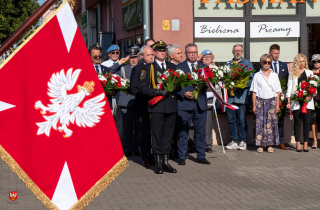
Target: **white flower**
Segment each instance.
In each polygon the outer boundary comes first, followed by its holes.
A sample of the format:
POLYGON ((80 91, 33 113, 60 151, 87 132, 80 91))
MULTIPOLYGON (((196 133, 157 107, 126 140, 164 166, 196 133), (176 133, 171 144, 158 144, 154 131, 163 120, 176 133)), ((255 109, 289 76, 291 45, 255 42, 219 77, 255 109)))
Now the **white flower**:
POLYGON ((313 75, 312 78, 317 81, 319 80, 319 77, 317 75, 313 75))
POLYGON ((215 65, 213 65, 212 70, 212 72, 214 72, 218 71, 218 67, 215 65))
POLYGON ((217 84, 215 86, 216 91, 217 90, 221 87, 217 84))
POLYGON ((192 71, 191 76, 193 79, 194 80, 198 80, 198 76, 194 71, 193 73, 192 71))
POLYGON ((229 83, 233 86, 234 86, 234 82, 229 83))
POLYGON ((227 65, 224 66, 224 71, 225 73, 229 73, 231 70, 229 66, 227 65))
POLYGON ((128 81, 122 78, 120 80, 122 88, 123 87, 125 87, 127 82, 128 81))
POLYGON ((174 72, 179 73, 179 75, 185 75, 184 71, 183 71, 179 69, 174 72))
POLYGON ((285 98, 284 95, 281 95, 280 99, 282 100, 280 101, 284 101, 285 98))
POLYGON ((211 64, 210 63, 209 68, 211 68, 213 72, 213 67, 214 69, 216 66, 211 64))
POLYGON ((223 71, 219 70, 218 73, 218 75, 221 79, 223 76, 223 71))
POLYGON ((105 77, 101 75, 98 75, 99 80, 103 81, 107 81, 105 77))
POLYGON ((317 87, 317 82, 313 80, 311 80, 310 79, 309 84, 315 86, 313 87, 317 87))

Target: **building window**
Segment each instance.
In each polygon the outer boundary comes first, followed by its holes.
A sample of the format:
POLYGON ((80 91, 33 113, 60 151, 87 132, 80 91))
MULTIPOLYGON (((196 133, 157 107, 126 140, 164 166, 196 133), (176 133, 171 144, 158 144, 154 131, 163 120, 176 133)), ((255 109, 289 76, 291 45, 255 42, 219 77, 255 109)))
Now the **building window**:
POLYGON ((211 51, 214 55, 214 61, 217 62, 225 62, 230 61, 233 57, 232 50, 234 45, 237 44, 243 44, 244 46, 244 38, 195 38, 195 43, 198 47, 198 52, 200 53, 205 50, 207 49, 211 51))
POLYGON ((250 41, 250 61, 253 62, 259 62, 260 60, 261 55, 262 55, 269 52, 269 47, 273 44, 277 43, 276 44, 280 45, 280 56, 279 60, 283 61, 284 62, 293 62, 294 57, 299 53, 299 38, 297 37, 292 37, 290 38, 251 38, 250 41))

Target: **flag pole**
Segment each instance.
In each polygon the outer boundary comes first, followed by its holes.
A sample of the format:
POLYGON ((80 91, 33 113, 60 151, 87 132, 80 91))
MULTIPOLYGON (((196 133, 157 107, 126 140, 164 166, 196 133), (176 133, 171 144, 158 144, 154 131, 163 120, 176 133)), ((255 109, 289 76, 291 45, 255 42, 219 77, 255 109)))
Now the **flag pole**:
POLYGON ((0 55, 4 54, 25 32, 46 12, 56 1, 57 0, 46 0, 43 5, 39 7, 39 9, 34 13, 17 29, 0 47, 0 55))

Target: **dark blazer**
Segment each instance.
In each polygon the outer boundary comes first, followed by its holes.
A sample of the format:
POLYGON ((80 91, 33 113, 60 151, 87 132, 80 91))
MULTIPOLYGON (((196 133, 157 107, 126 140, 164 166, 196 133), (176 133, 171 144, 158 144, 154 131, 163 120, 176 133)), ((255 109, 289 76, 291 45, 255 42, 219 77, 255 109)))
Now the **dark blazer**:
POLYGON ((130 78, 130 91, 135 97, 134 106, 136 111, 139 112, 147 112, 148 108, 148 96, 141 94, 143 93, 138 92, 138 85, 140 81, 141 72, 144 66, 144 64, 142 60, 141 62, 136 65, 132 70, 132 72, 130 78))
MULTIPOLYGON (((207 97, 206 92, 207 88, 203 88, 200 92, 198 98, 198 100, 190 100, 185 98, 184 95, 187 91, 194 92, 192 91, 196 88, 193 86, 187 85, 178 93, 179 95, 179 99, 178 97, 177 104, 178 110, 190 111, 192 110, 198 105, 201 110, 207 110, 207 97)), ((184 71, 185 74, 190 73, 190 69, 188 65, 187 60, 183 62, 179 64, 178 64, 176 68, 184 71)), ((198 68, 201 68, 206 66, 206 65, 199 62, 198 63, 198 68)))
MULTIPOLYGON (((289 80, 288 79, 289 74, 288 69, 288 67, 286 63, 279 61, 279 71, 278 69, 279 73, 278 76, 280 80, 283 79, 289 80)), ((273 71, 274 70, 273 66, 273 62, 270 67, 273 71)))
MULTIPOLYGON (((148 111, 150 112, 169 113, 173 113, 177 111, 177 102, 176 98, 177 98, 176 94, 172 93, 168 96, 168 97, 157 103, 158 104, 152 105, 148 104, 148 111)), ((144 66, 143 70, 145 70, 145 75, 141 74, 140 79, 140 81, 138 85, 138 91, 144 95, 148 96, 149 100, 157 96, 156 93, 156 89, 153 88, 151 83, 150 88, 149 87, 150 79, 151 73, 150 75, 150 70, 151 64, 148 64, 144 66)), ((153 62, 154 70, 154 80, 156 85, 157 83, 157 72, 164 73, 165 70, 161 69, 161 67, 156 63, 158 62, 153 62)), ((166 68, 169 69, 176 70, 176 65, 172 64, 173 63, 166 62, 166 68)))

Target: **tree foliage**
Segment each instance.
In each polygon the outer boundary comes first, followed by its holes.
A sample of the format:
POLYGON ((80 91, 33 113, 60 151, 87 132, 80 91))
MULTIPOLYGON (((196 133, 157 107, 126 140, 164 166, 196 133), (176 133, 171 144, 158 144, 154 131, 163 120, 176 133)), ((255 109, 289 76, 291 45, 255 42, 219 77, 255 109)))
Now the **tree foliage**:
POLYGON ((0 0, 0 44, 2 43, 21 26, 39 7, 40 6, 37 2, 37 0, 0 0))

